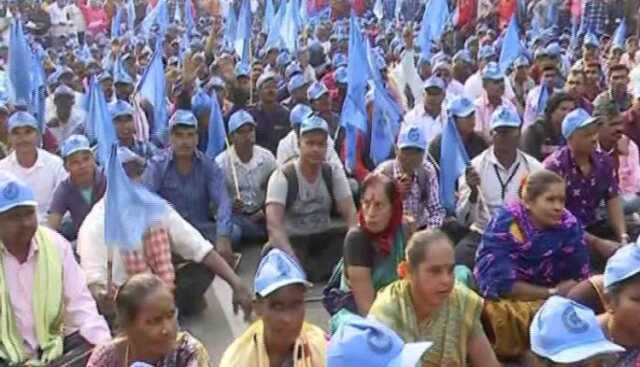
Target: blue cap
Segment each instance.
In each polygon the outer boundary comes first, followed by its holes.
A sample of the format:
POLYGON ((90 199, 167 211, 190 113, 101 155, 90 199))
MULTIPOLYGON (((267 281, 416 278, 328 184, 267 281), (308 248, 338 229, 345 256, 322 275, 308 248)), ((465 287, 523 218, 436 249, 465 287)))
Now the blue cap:
POLYGON ((102 82, 106 80, 112 80, 113 82, 113 77, 110 72, 106 71, 104 71, 99 75, 98 80, 100 82, 102 82))
POLYGON ((84 135, 74 134, 69 137, 64 141, 62 145, 61 152, 62 158, 66 158, 77 152, 85 151, 92 152, 89 141, 84 135))
POLYGON ((38 206, 34 194, 30 187, 18 178, 8 173, 0 173, 0 213, 6 212, 16 207, 23 206, 38 206))
POLYGON ((180 125, 190 127, 197 128, 197 119, 193 113, 189 110, 179 109, 174 112, 174 115, 170 118, 169 125, 170 129, 177 125, 180 125))
POLYGON ((301 125, 302 121, 309 116, 313 114, 313 110, 309 106, 305 104, 298 104, 290 111, 290 121, 293 127, 301 125))
POLYGON ((309 288, 310 285, 302 268, 295 259, 283 251, 277 248, 269 251, 261 260, 258 267, 254 281, 254 291, 261 297, 265 297, 283 287, 294 284, 301 284, 309 288))
POLYGON ((343 84, 347 84, 348 78, 347 72, 347 68, 346 66, 342 66, 335 71, 335 81, 338 83, 343 84))
POLYGON ((571 300, 557 296, 553 296, 546 301, 533 318, 530 328, 531 349, 538 356, 549 359, 557 363, 567 364, 582 361, 598 355, 623 352, 624 348, 607 340, 598 322, 595 314, 591 309, 571 300))
POLYGON ((343 324, 332 337, 327 348, 327 365, 333 367, 349 367, 358 366, 379 367, 415 367, 428 349, 432 346, 431 342, 404 343, 402 339, 391 329, 378 321, 354 315, 343 324))
POLYGON ((397 145, 399 149, 412 148, 416 148, 424 151, 427 147, 427 141, 424 132, 422 128, 416 125, 406 124, 408 125, 403 125, 398 136, 397 145))
POLYGON ((640 272, 640 245, 637 240, 635 244, 627 245, 617 250, 613 256, 608 259, 605 269, 604 276, 604 286, 607 288, 617 283, 634 276, 640 272))
POLYGON ((555 56, 556 57, 561 55, 562 51, 562 49, 558 42, 553 42, 548 45, 547 44, 546 50, 547 54, 551 56, 555 56))
POLYGON ((112 120, 125 116, 131 117, 132 118, 134 114, 134 110, 132 106, 127 102, 122 100, 118 100, 110 105, 110 109, 112 120))
POLYGON ((496 57, 496 51, 494 47, 490 45, 483 45, 478 51, 478 59, 480 59, 480 60, 489 58, 496 57))
POLYGON ((300 130, 300 135, 312 131, 321 130, 327 133, 329 132, 329 128, 327 122, 322 118, 316 115, 312 114, 303 119, 301 123, 300 130))
POLYGON ((114 83, 119 83, 133 85, 134 83, 133 79, 132 78, 129 74, 128 72, 121 68, 117 68, 114 77, 114 83))
POLYGON ((474 113, 475 113, 475 106, 473 102, 468 98, 464 96, 458 96, 451 100, 448 104, 447 109, 449 113, 453 116, 458 117, 467 117, 474 113))
POLYGON ((285 51, 283 51, 277 56, 276 60, 276 64, 278 68, 282 68, 288 65, 291 61, 291 57, 289 53, 285 51))
POLYGON ((291 79, 294 75, 303 73, 300 64, 296 62, 293 62, 286 67, 285 72, 285 79, 287 80, 291 79))
POLYGON ((243 77, 249 77, 250 74, 250 70, 249 66, 243 63, 238 63, 235 67, 235 74, 236 78, 243 77))
POLYGON ((276 79, 276 74, 275 74, 271 72, 268 72, 261 74, 256 82, 256 87, 259 91, 263 85, 269 81, 272 81, 276 79))
POLYGON ((307 94, 309 101, 313 101, 320 98, 321 97, 329 92, 326 86, 321 82, 314 82, 314 83, 310 85, 308 89, 307 94))
POLYGON ((514 65, 516 68, 521 67, 530 66, 530 63, 527 57, 523 56, 519 56, 515 59, 514 64, 514 65))
POLYGON ((287 90, 291 93, 295 90, 302 87, 306 85, 307 83, 303 75, 301 74, 295 74, 289 81, 287 85, 287 90))
POLYGON ((8 121, 8 130, 10 133, 13 129, 21 127, 31 127, 38 130, 38 122, 33 115, 25 111, 17 111, 11 115, 8 121))
POLYGON ((589 46, 597 48, 599 47, 600 43, 597 37, 592 33, 587 33, 584 37, 583 42, 583 46, 589 46))
POLYGON ((437 88, 444 92, 445 88, 445 83, 440 77, 434 76, 430 77, 424 81, 423 85, 423 89, 425 90, 431 88, 437 88))
POLYGON ((521 124, 521 120, 517 112, 511 108, 504 106, 499 106, 493 113, 491 117, 491 130, 501 127, 505 127, 520 128, 521 124))
POLYGON ((466 49, 463 49, 459 51, 453 56, 453 62, 456 63, 460 61, 463 62, 470 64, 474 64, 473 63, 472 57, 470 51, 466 49))
POLYGON ((588 126, 598 121, 598 117, 593 117, 582 108, 577 108, 565 116, 565 117, 562 123, 562 132, 563 136, 567 139, 577 130, 588 126))
POLYGON ((347 64, 347 58, 344 54, 340 53, 336 53, 333 57, 332 62, 332 67, 336 69, 342 66, 346 66, 347 64))
POLYGON ((153 367, 152 365, 142 362, 134 362, 130 367, 153 367))
POLYGON ((68 86, 64 84, 61 84, 55 89, 54 94, 54 98, 61 96, 75 97, 75 93, 73 89, 72 89, 68 86))
POLYGON ((482 73, 482 79, 485 80, 500 81, 504 80, 505 76, 497 62, 490 62, 483 68, 482 73))
POLYGON ((255 126, 257 125, 252 115, 248 112, 244 110, 238 110, 230 116, 228 124, 230 134, 233 133, 241 127, 246 124, 251 124, 255 126))

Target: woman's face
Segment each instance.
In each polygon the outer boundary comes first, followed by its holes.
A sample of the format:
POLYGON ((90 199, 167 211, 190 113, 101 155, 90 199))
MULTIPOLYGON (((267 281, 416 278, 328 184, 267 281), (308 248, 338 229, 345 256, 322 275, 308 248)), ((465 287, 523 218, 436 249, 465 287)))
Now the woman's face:
POLYGON ((378 182, 373 184, 366 189, 362 198, 361 206, 366 224, 369 230, 374 233, 380 233, 386 229, 392 216, 392 204, 386 193, 384 184, 378 182))
POLYGON ((149 354, 155 355, 160 358, 170 352, 175 348, 177 333, 177 327, 176 310, 173 296, 168 289, 162 287, 147 296, 141 304, 138 313, 136 317, 130 326, 126 327, 126 331, 128 338, 138 346, 142 346, 148 348, 149 354))
POLYGON ((611 315, 615 321, 615 326, 626 328, 626 334, 633 335, 637 335, 637 330, 640 330, 640 320, 637 316, 640 312, 640 281, 637 277, 636 280, 632 280, 629 284, 623 286, 619 292, 607 305, 607 310, 611 315))
POLYGON ((552 112, 551 116, 552 122, 554 122, 561 123, 564 119, 566 115, 574 109, 575 109, 575 104, 574 102, 570 100, 566 100, 566 101, 561 102, 556 109, 552 112))
POLYGON ((565 205, 565 185, 562 183, 555 183, 548 186, 547 190, 533 200, 525 200, 525 205, 531 215, 535 224, 543 228, 548 228, 560 224, 565 205))
POLYGON ((417 294, 421 302, 425 302, 430 309, 437 309, 447 300, 454 286, 454 268, 455 264, 453 247, 447 240, 441 239, 427 247, 425 257, 425 261, 418 265, 417 269, 411 269, 410 275, 410 279, 413 291, 417 294))
POLYGON ((256 309, 258 316, 263 320, 265 333, 265 337, 271 345, 276 344, 282 345, 284 349, 292 347, 299 336, 301 331, 305 315, 305 306, 304 302, 305 288, 300 283, 283 287, 265 298, 258 301, 256 309))

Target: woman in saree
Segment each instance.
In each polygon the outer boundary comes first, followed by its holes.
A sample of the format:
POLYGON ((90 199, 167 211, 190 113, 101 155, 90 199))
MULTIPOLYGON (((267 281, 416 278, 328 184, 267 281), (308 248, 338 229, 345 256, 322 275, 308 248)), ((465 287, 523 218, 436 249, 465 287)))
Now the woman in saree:
POLYGON ((483 330, 481 321, 482 299, 468 288, 455 280, 453 246, 447 235, 438 230, 425 230, 415 233, 410 239, 406 250, 405 279, 398 280, 379 292, 369 312, 369 317, 381 322, 393 330, 407 343, 428 341, 434 343, 427 354, 423 356, 418 366, 427 367, 461 367, 465 366, 480 367, 499 367, 498 361, 483 330))
POLYGON ((529 347, 528 329, 533 316, 544 300, 555 295, 565 296, 577 283, 589 276, 589 256, 583 237, 583 230, 579 222, 565 207, 565 183, 561 177, 549 170, 541 170, 530 175, 523 184, 520 201, 509 204, 493 218, 486 229, 476 255, 475 275, 481 295, 486 298, 483 316, 486 331, 493 343, 498 357, 507 360, 521 358, 529 347))

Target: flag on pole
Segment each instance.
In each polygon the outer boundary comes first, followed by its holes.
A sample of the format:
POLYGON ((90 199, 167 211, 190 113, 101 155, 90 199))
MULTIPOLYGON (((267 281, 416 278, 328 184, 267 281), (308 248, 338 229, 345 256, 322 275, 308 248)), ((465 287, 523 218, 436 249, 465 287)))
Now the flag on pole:
POLYGON ((30 96, 32 89, 32 81, 31 77, 32 63, 31 49, 28 44, 23 31, 22 25, 19 18, 14 18, 11 26, 10 35, 8 72, 9 80, 9 99, 12 104, 17 105, 25 105, 29 106, 31 101, 30 96))
POLYGON ((133 33, 134 32, 136 17, 136 13, 134 0, 128 0, 127 3, 127 18, 128 30, 132 32, 133 33))
POLYGON ((153 129, 152 134, 157 137, 161 137, 164 133, 166 129, 167 118, 166 99, 165 91, 166 86, 165 82, 164 65, 162 60, 163 50, 161 40, 158 39, 154 53, 150 62, 142 77, 138 86, 138 90, 141 96, 148 100, 152 104, 154 113, 153 129))
POLYGON ((503 39, 499 60, 500 67, 503 73, 506 72, 516 58, 522 54, 522 45, 520 41, 520 32, 515 14, 510 21, 503 39))
POLYGON ((453 118, 449 118, 442 132, 441 139, 440 171, 439 180, 440 199, 443 206, 449 213, 455 211, 455 189, 457 180, 465 171, 469 163, 469 158, 453 118))
POLYGON ((211 97, 211 109, 209 118, 208 135, 208 140, 206 154, 210 159, 215 159, 225 148, 225 143, 226 135, 223 117, 220 105, 215 91, 213 91, 211 97))
POLYGON ((91 141, 97 142, 97 159, 99 163, 104 164, 109 160, 109 150, 112 144, 117 141, 115 130, 107 104, 100 84, 94 75, 90 81, 89 86, 87 124, 86 127, 87 135, 91 141))
POLYGON ((234 47, 237 54, 245 61, 248 66, 249 63, 248 57, 251 50, 248 50, 249 42, 252 36, 252 24, 250 4, 249 0, 243 0, 238 17, 237 26, 237 31, 235 35, 235 40, 234 47))
POLYGON ((182 17, 181 13, 180 4, 176 3, 173 19, 173 22, 180 24, 182 23, 182 17))
POLYGON ((298 32, 298 25, 296 19, 297 16, 294 4, 295 4, 297 0, 290 0, 287 4, 286 14, 283 23, 282 22, 281 34, 284 44, 288 51, 292 54, 294 54, 297 48, 298 32))
POLYGON ((616 29, 613 38, 612 43, 614 46, 618 46, 624 49, 625 42, 627 34, 626 24, 626 20, 627 19, 623 18, 616 29))
POLYGON ((124 9, 122 6, 118 6, 114 18, 112 19, 111 28, 111 38, 117 38, 121 36, 121 26, 124 9))
POLYGON ((237 29, 238 24, 237 23, 237 18, 235 9, 233 6, 229 6, 228 13, 226 19, 225 25, 224 38, 226 46, 230 47, 235 49, 235 45, 237 29))
POLYGON ((273 4, 273 0, 266 0, 262 29, 263 32, 268 35, 269 33, 270 28, 272 25, 273 20, 275 16, 275 9, 273 4))

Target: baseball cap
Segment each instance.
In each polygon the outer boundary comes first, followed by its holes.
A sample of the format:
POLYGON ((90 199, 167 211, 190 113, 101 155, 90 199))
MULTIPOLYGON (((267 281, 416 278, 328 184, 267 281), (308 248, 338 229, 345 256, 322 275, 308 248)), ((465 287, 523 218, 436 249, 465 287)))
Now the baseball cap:
POLYGON ((412 148, 416 148, 424 151, 427 147, 427 142, 422 128, 418 126, 414 125, 406 125, 401 128, 398 138, 397 145, 399 149, 412 148))
POLYGON ((207 87, 210 88, 220 88, 220 89, 225 87, 225 83, 223 79, 217 76, 213 76, 209 81, 207 84, 207 87))
POLYGON ((557 363, 573 363, 586 360, 597 355, 622 352, 624 348, 607 340, 592 310, 574 301, 558 296, 553 296, 547 300, 535 315, 530 326, 531 350, 537 355, 551 360, 557 363))
POLYGON ((7 124, 9 132, 16 128, 21 127, 31 127, 37 130, 38 128, 38 123, 33 115, 25 111, 17 111, 10 116, 7 124))
POLYGON ((478 51, 478 59, 482 60, 485 59, 491 58, 496 56, 496 51, 494 47, 490 45, 483 45, 478 51))
POLYGON ((468 49, 464 49, 459 51, 453 56, 453 63, 464 62, 469 64, 473 63, 472 59, 471 54, 468 49))
POLYGON ((317 130, 321 130, 327 133, 329 132, 329 128, 327 122, 322 118, 316 115, 311 114, 307 116, 302 120, 300 128, 300 135, 317 130))
POLYGON ((529 61, 525 56, 520 56, 516 58, 514 62, 514 66, 517 68, 519 67, 530 66, 530 62, 529 61))
POLYGON ((254 289, 257 295, 261 297, 265 297, 283 287, 294 284, 301 284, 309 288, 311 285, 307 280, 306 276, 302 268, 295 259, 280 249, 274 248, 267 253, 261 260, 257 269, 254 281, 254 289))
POLYGON ((553 42, 549 44, 548 44, 546 48, 546 51, 548 55, 556 57, 561 55, 562 51, 562 49, 558 42, 553 42))
POLYGON ((0 213, 3 213, 16 207, 21 206, 38 206, 34 194, 30 187, 18 178, 8 173, 0 173, 0 213))
POLYGON ((256 122, 251 114, 244 110, 238 110, 230 116, 228 124, 229 128, 229 132, 230 134, 234 132, 244 125, 249 124, 256 126, 256 122))
POLYGON ((249 66, 243 63, 239 63, 235 66, 235 70, 234 70, 236 78, 243 77, 249 77, 250 73, 250 71, 249 66))
POLYGON ((520 128, 521 124, 521 120, 517 112, 508 107, 504 106, 499 106, 493 113, 491 117, 491 130, 501 127, 505 127, 520 128))
POLYGON ((432 76, 428 78, 427 78, 423 84, 423 89, 425 90, 431 88, 437 88, 443 91, 445 90, 445 82, 440 78, 436 76, 432 76))
POLYGON ((305 118, 313 114, 313 110, 305 104, 300 103, 295 106, 290 113, 290 121, 293 127, 299 126, 305 118))
POLYGON ((451 100, 448 104, 447 109, 449 113, 453 116, 458 117, 467 117, 474 113, 475 113, 475 106, 473 102, 469 98, 462 96, 458 96, 451 100))
POLYGON ((348 81, 347 68, 348 67, 342 66, 335 71, 335 79, 336 83, 343 84, 347 84, 348 81))
POLYGON ((112 120, 122 117, 126 116, 133 117, 134 111, 132 106, 127 102, 122 100, 118 100, 110 106, 111 117, 112 115, 112 120))
POLYGON ((291 93, 295 90, 302 87, 306 85, 307 83, 303 75, 301 74, 295 74, 289 81, 287 85, 287 90, 291 93))
POLYGON ((404 343, 402 339, 391 329, 385 325, 373 319, 367 319, 354 315, 343 324, 332 337, 327 348, 327 365, 333 367, 350 367, 355 366, 382 367, 415 367, 428 349, 432 346, 431 342, 404 343))
POLYGON ((269 81, 275 80, 276 76, 275 74, 270 72, 266 72, 266 73, 261 74, 256 83, 256 86, 258 90, 261 89, 262 86, 269 81))
POLYGON ((321 82, 315 82, 309 86, 307 93, 308 99, 311 101, 318 99, 329 92, 325 85, 321 82))
POLYGON ((197 128, 197 120, 194 114, 190 110, 178 109, 174 113, 170 119, 169 124, 170 130, 177 125, 180 125, 190 127, 197 128))
POLYGON ((91 149, 89 141, 84 135, 74 134, 69 137, 64 141, 62 145, 61 152, 62 158, 66 158, 70 156, 75 153, 83 151, 87 151, 91 152, 91 149))
POLYGON ((584 37, 583 42, 583 46, 589 46, 597 48, 599 47, 600 43, 597 37, 592 33, 587 33, 584 37))
POLYGON ((607 288, 617 283, 632 277, 640 272, 640 247, 638 239, 635 244, 627 245, 617 250, 612 257, 609 258, 606 265, 604 275, 604 286, 607 288))
POLYGON ((98 78, 98 81, 101 82, 108 80, 112 80, 113 82, 113 77, 110 72, 106 71, 100 74, 98 78))
POLYGON ((565 117, 562 123, 562 133, 564 137, 568 139, 575 131, 579 129, 584 128, 598 121, 598 117, 593 117, 582 108, 577 108, 565 116, 565 117))
POLYGON ((55 89, 54 94, 54 98, 56 98, 62 96, 74 97, 75 95, 74 91, 68 86, 64 84, 61 84, 55 89))
POLYGON ((299 63, 295 62, 292 63, 286 67, 285 72, 285 77, 287 80, 291 79, 294 75, 303 73, 299 63))
POLYGON ((500 81, 504 80, 505 76, 497 62, 490 62, 483 68, 482 73, 482 79, 485 80, 500 81))
POLYGON ((347 64, 347 58, 344 54, 340 53, 336 53, 333 58, 332 61, 332 67, 336 69, 342 66, 346 66, 347 64))

